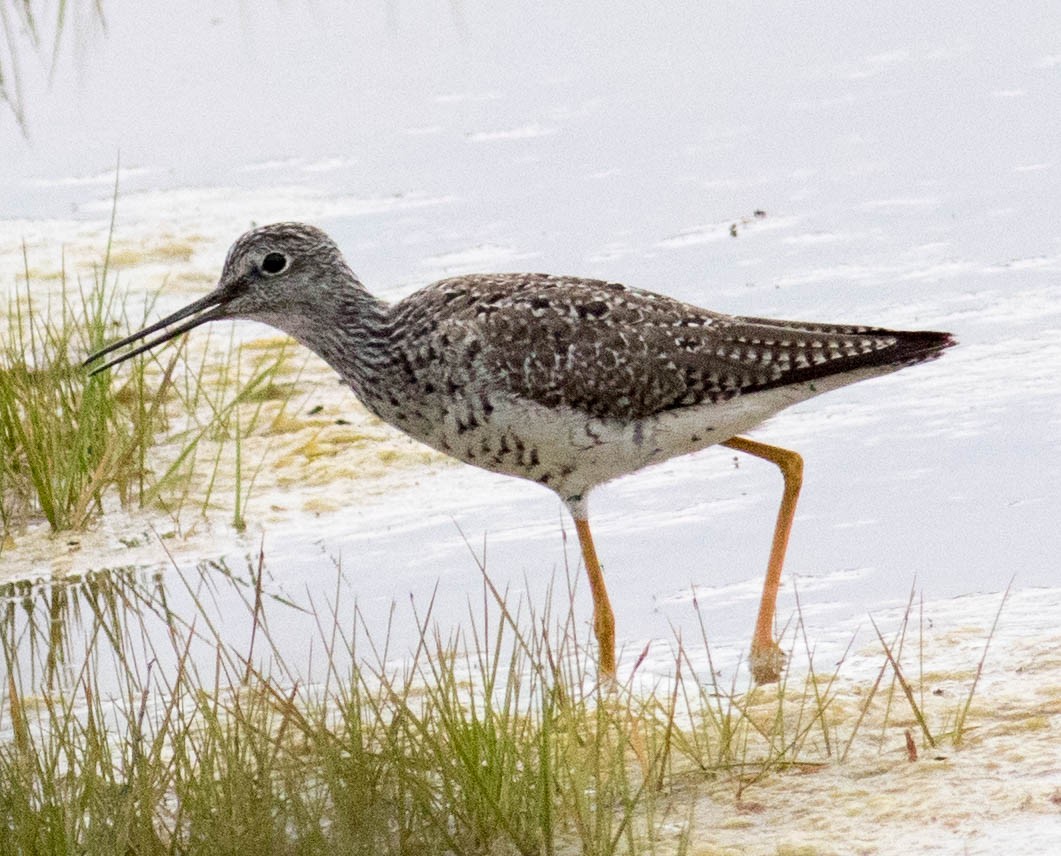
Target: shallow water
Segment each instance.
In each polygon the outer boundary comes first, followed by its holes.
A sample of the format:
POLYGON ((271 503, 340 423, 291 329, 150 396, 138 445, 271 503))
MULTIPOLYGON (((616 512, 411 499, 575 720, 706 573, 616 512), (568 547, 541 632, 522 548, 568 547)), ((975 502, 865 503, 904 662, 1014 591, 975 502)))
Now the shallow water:
MULTIPOLYGON (((308 219, 332 232, 369 288, 394 298, 440 276, 471 270, 544 270, 616 279, 728 312, 952 330, 962 343, 936 363, 830 394, 783 413, 754 436, 798 449, 806 459, 806 480, 790 551, 780 616, 792 615, 796 590, 812 636, 903 602, 914 585, 932 599, 1057 583, 1061 540, 1055 512, 1061 489, 1061 197, 1059 13, 1047 3, 1006 10, 978 3, 959 16, 920 3, 871 11, 831 3, 809 16, 786 7, 618 10, 602 4, 525 4, 321 10, 294 4, 203 17, 115 2, 107 7, 108 31, 63 54, 51 87, 46 74, 28 70, 29 139, 0 116, 0 290, 14 290, 23 240, 35 270, 97 257, 104 239, 117 151, 123 163, 116 238, 131 253, 120 284, 147 293, 166 285, 160 313, 207 289, 231 241, 248 225, 278 219, 308 219)), ((221 513, 193 539, 167 541, 178 563, 254 553, 263 537, 276 587, 330 586, 332 561, 339 556, 363 606, 438 596, 438 615, 460 618, 480 576, 463 538, 485 555, 492 580, 536 599, 577 555, 558 500, 539 487, 440 462, 383 473, 371 451, 353 450, 329 462, 343 478, 330 484, 288 462, 281 445, 263 450, 267 467, 288 468, 251 497, 249 533, 236 536, 221 513)), ((698 632, 691 597, 696 592, 712 640, 737 652, 747 643, 781 483, 771 466, 710 449, 602 488, 593 497, 593 520, 625 651, 631 659, 650 641, 698 632)), ((74 547, 30 533, 0 557, 2 577, 126 565, 133 552, 112 529, 146 527, 118 516, 74 547)), ((323 378, 313 397, 338 413, 356 412, 352 397, 323 378)), ((146 567, 168 567, 161 545, 147 537, 134 555, 146 567)), ((244 324, 239 336, 260 337, 264 330, 244 324)))

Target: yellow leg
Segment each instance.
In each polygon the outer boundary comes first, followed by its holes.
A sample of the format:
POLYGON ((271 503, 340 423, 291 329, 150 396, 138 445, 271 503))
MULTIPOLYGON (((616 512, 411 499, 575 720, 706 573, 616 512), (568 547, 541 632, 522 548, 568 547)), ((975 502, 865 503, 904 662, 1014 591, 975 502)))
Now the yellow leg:
MULTIPOLYGON (((602 687, 606 689, 611 703, 616 704, 619 700, 615 693, 616 685, 614 681, 616 672, 614 616, 590 530, 588 519, 573 516, 590 585, 594 606, 594 628, 599 650, 599 676, 602 687)), ((628 740, 646 779, 651 770, 639 720, 627 709, 630 727, 628 740)))
POLYGON ((751 648, 750 665, 755 681, 760 684, 778 681, 784 656, 780 648, 773 639, 773 623, 783 564, 798 497, 802 483, 803 461, 799 453, 740 437, 733 437, 722 445, 774 463, 780 468, 784 479, 784 490, 779 510, 751 648))
POLYGON ((575 518, 575 524, 590 585, 594 608, 594 628, 599 647, 600 671, 601 676, 610 678, 615 676, 615 641, 614 616, 591 535, 588 520, 575 518))

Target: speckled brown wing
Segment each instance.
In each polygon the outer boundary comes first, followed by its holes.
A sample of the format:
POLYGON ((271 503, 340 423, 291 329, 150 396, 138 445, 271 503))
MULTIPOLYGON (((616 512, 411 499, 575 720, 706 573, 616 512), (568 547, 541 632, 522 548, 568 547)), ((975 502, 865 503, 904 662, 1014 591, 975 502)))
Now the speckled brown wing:
POLYGON ((402 320, 426 332, 429 353, 417 355, 423 362, 446 353, 438 362, 449 374, 444 382, 455 388, 487 376, 493 385, 549 407, 568 406, 599 418, 633 419, 710 400, 717 401, 869 365, 917 361, 908 348, 898 346, 903 336, 937 336, 942 334, 904 334, 866 327, 812 324, 726 316, 660 295, 597 280, 534 274, 469 275, 442 281, 418 292, 416 304, 402 320))

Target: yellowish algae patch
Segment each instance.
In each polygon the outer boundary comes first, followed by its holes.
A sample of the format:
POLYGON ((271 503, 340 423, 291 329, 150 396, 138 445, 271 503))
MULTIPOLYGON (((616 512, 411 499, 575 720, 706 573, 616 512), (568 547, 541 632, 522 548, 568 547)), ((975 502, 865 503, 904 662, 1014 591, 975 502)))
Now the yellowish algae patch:
POLYGON ((207 392, 194 415, 182 411, 188 402, 177 396, 169 401, 173 443, 160 437, 159 462, 173 462, 181 451, 184 434, 180 425, 207 424, 218 399, 243 395, 238 417, 229 418, 231 430, 222 436, 205 435, 197 442, 196 459, 209 464, 201 467, 187 501, 192 504, 210 488, 219 498, 219 513, 230 507, 237 482, 235 439, 237 421, 244 433, 239 440, 243 490, 249 490, 246 512, 261 524, 284 520, 274 514, 298 509, 316 514, 355 506, 360 498, 378 495, 402 483, 401 472, 444 463, 448 459, 402 434, 367 412, 349 389, 339 383, 330 367, 281 336, 245 342, 239 373, 216 362, 220 354, 228 353, 227 346, 216 354, 197 353, 195 337, 189 338, 188 364, 205 366, 199 377, 207 392), (246 381, 267 363, 281 358, 281 366, 268 383, 247 395, 246 381), (211 388, 217 392, 217 398, 207 401, 211 388))
POLYGON ((191 236, 180 238, 165 234, 148 240, 134 243, 122 241, 117 241, 111 248, 109 261, 114 267, 127 268, 145 266, 149 264, 168 263, 177 264, 190 262, 198 247, 205 240, 200 236, 191 236))
MULTIPOLYGON (((190 336, 164 399, 165 422, 150 452, 148 486, 159 485, 157 500, 149 509, 118 509, 115 499, 87 532, 53 534, 42 524, 6 534, 0 566, 0 581, 32 573, 83 573, 98 565, 100 557, 121 555, 121 564, 159 563, 158 537, 179 536, 170 548, 177 553, 211 555, 217 552, 217 538, 200 539, 219 526, 221 541, 231 541, 233 515, 237 507, 257 531, 298 524, 323 513, 348 511, 418 481, 429 467, 448 466, 450 460, 400 433, 371 415, 323 362, 276 335, 248 342, 238 366, 230 359, 229 336, 190 336), (248 396, 246 382, 264 366, 279 359, 281 363, 270 381, 248 396), (212 422, 215 411, 223 409, 241 395, 221 430, 212 422), (179 471, 176 478, 163 478, 172 467, 179 471), (197 369, 195 384, 183 376, 197 369), (135 541, 143 550, 125 549, 135 541), (194 452, 185 453, 194 439, 194 452)), ((160 384, 171 355, 163 351, 146 368, 147 385, 160 384)))

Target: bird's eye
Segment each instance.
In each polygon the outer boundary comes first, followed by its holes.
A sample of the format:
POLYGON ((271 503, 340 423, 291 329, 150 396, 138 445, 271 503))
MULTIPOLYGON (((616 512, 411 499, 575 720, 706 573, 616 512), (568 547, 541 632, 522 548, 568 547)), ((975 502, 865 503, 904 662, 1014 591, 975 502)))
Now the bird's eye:
POLYGON ((286 269, 288 265, 288 259, 284 254, 277 252, 270 252, 262 258, 261 269, 265 274, 273 275, 278 274, 286 269))

